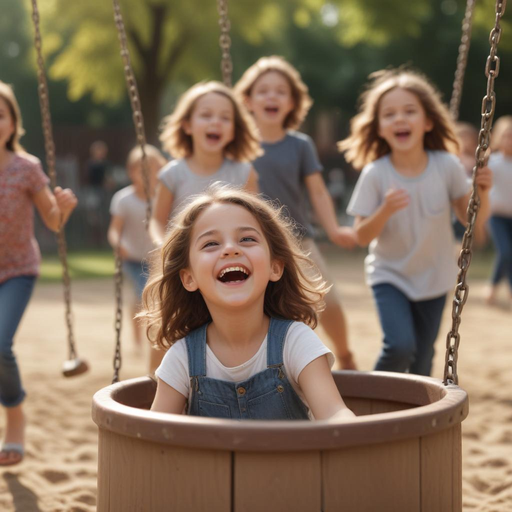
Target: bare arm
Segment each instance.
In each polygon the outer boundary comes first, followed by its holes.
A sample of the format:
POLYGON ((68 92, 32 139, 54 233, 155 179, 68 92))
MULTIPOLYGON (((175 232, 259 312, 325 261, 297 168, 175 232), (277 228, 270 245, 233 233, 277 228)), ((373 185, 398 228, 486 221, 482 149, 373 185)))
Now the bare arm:
POLYGON ((156 394, 151 407, 152 411, 178 414, 182 413, 186 403, 186 399, 183 395, 160 379, 158 379, 157 389, 156 394))
POLYGON ((124 248, 120 245, 122 233, 124 225, 124 220, 121 216, 117 215, 113 215, 108 229, 107 238, 111 247, 115 250, 119 247, 119 254, 122 259, 128 259, 128 254, 124 248))
MULTIPOLYGON (((474 232, 476 245, 483 245, 487 239, 486 223, 489 217, 490 213, 489 191, 492 186, 492 172, 488 167, 484 167, 478 171, 476 180, 480 199, 480 206, 479 213, 477 217, 474 232)), ((467 221, 467 209, 471 193, 470 191, 468 194, 452 201, 451 205, 457 217, 462 224, 466 227, 467 221)))
POLYGON ((299 384, 314 415, 315 419, 344 418, 354 417, 354 414, 345 404, 337 388, 328 364, 327 356, 323 355, 310 363, 303 369, 298 378, 299 384))
POLYGON ((334 243, 342 247, 352 249, 356 244, 355 232, 351 228, 345 227, 340 227, 338 223, 332 199, 328 191, 320 172, 317 172, 306 177, 305 182, 311 203, 320 223, 325 230, 330 240, 334 243))
POLYGON ((150 218, 149 232, 154 244, 159 247, 162 244, 165 237, 167 225, 173 202, 173 195, 166 187, 159 183, 156 190, 155 199, 151 220, 150 218))
POLYGON ((49 187, 45 186, 39 191, 33 195, 32 199, 45 225, 52 231, 57 232, 67 221, 71 213, 77 204, 77 198, 70 189, 63 189, 57 186, 53 194, 49 187))
POLYGON ((244 187, 245 191, 251 192, 257 194, 259 193, 258 175, 256 171, 255 171, 253 167, 252 166, 249 174, 248 179, 244 187))
POLYGON ((354 226, 357 236, 358 244, 363 247, 368 245, 371 241, 379 236, 388 220, 395 212, 408 206, 409 202, 409 195, 404 189, 391 189, 386 193, 384 201, 373 214, 367 217, 356 216, 354 226))

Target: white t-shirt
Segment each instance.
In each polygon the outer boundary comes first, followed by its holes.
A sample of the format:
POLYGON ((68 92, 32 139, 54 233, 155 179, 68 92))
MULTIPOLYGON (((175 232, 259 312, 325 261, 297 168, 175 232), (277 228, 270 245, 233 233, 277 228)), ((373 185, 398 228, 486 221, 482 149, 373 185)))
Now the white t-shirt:
POLYGON ((130 260, 136 261, 140 261, 146 258, 149 252, 153 250, 154 246, 145 225, 146 211, 146 200, 140 198, 136 195, 134 186, 131 185, 116 192, 112 198, 110 208, 111 215, 120 216, 124 221, 120 244, 127 251, 130 260))
MULTIPOLYGON (((334 363, 334 355, 322 342, 310 327, 300 322, 293 322, 289 327, 286 337, 283 352, 284 371, 290 383, 309 410, 307 402, 298 385, 298 378, 304 368, 314 360, 323 355, 327 355, 330 368, 334 363)), ((246 380, 267 368, 267 338, 266 336, 255 355, 247 361, 237 367, 225 367, 217 358, 208 345, 206 347, 206 363, 207 377, 215 379, 233 382, 240 382, 246 380)), ((190 382, 187 349, 185 339, 181 339, 172 345, 165 355, 160 366, 156 371, 156 376, 188 399, 190 390, 190 382)))
POLYGON ((490 192, 490 203, 492 215, 508 217, 512 217, 512 157, 507 157, 502 152, 492 153, 489 159, 488 166, 493 171, 493 186, 490 192))
POLYGON ((450 153, 442 151, 428 151, 428 165, 419 176, 411 177, 404 176, 395 169, 388 154, 366 166, 357 183, 347 210, 350 215, 369 217, 383 204, 385 193, 390 189, 406 189, 411 199, 407 207, 394 213, 386 223, 380 235, 369 244, 369 254, 365 260, 366 282, 371 286, 383 283, 392 284, 402 291, 409 299, 417 301, 439 297, 454 287, 457 269, 453 248, 454 239, 451 221, 451 202, 467 194, 470 184, 460 160, 450 153))
POLYGON ((205 176, 199 175, 193 172, 185 159, 177 159, 170 162, 160 170, 158 177, 161 182, 173 194, 173 202, 170 217, 173 217, 191 196, 202 193, 207 187, 215 182, 221 182, 241 187, 245 186, 248 180, 251 169, 251 164, 244 162, 238 162, 225 158, 221 166, 215 173, 205 176))

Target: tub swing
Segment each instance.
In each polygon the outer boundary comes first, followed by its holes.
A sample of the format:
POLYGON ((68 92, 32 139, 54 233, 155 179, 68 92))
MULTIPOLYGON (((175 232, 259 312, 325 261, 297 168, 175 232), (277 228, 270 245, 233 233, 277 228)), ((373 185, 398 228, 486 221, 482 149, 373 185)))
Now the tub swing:
MULTIPOLYGON (((443 381, 419 376, 381 372, 333 372, 335 381, 347 404, 359 416, 350 422, 320 421, 271 422, 267 421, 241 422, 148 412, 157 386, 151 378, 140 378, 114 384, 99 391, 94 397, 92 415, 99 428, 98 511, 258 512, 263 511, 325 512, 334 511, 452 512, 462 510, 461 423, 468 414, 468 395, 458 386, 457 363, 461 314, 468 295, 466 275, 470 263, 473 230, 479 204, 475 180, 468 209, 468 223, 459 260, 459 272, 452 309, 452 327, 446 339, 446 358, 443 381)), ((486 65, 487 93, 482 104, 482 118, 474 175, 484 164, 484 154, 488 146, 495 105, 494 80, 499 74, 499 61, 496 51, 501 32, 499 24, 505 8, 505 1, 496 1, 496 23, 490 35, 491 52, 486 65)), ((130 64, 118 0, 113 0, 131 97, 138 107, 138 96, 130 64)), ((218 0, 222 31, 223 67, 225 80, 230 75, 229 39, 226 0, 218 0)), ((134 107, 134 118, 138 133, 144 133, 140 110, 134 107)), ((114 380, 119 379, 120 347, 117 343, 114 380)))

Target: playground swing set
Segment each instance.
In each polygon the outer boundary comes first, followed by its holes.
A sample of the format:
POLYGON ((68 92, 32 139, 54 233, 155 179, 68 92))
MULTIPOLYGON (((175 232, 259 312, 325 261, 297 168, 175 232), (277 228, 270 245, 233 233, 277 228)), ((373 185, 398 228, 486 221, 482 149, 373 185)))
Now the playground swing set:
MULTIPOLYGON (((446 338, 446 355, 443 381, 429 377, 383 372, 334 371, 333 375, 340 392, 357 417, 350 421, 260 421, 242 422, 149 412, 156 388, 154 380, 148 377, 119 382, 121 362, 121 295, 122 277, 120 259, 116 253, 116 343, 113 384, 97 392, 94 397, 92 415, 99 428, 98 511, 152 510, 195 511, 232 511, 291 510, 295 512, 330 511, 462 512, 462 476, 461 423, 469 413, 467 393, 458 386, 457 363, 460 340, 459 327, 469 288, 466 279, 472 256, 473 231, 480 204, 475 179, 478 172, 485 164, 496 103, 494 83, 499 74, 500 62, 497 52, 506 0, 496 0, 494 25, 490 33, 490 51, 485 66, 487 85, 481 108, 481 124, 473 171, 473 188, 467 211, 467 224, 458 261, 459 269, 452 305, 452 324, 446 338)), ((146 224, 151 215, 143 120, 137 87, 131 64, 119 0, 112 0, 137 138, 143 152, 143 171, 147 201, 146 224)), ((38 67, 39 91, 48 170, 54 187, 56 182, 55 161, 48 96, 42 56, 37 0, 32 0, 38 67)), ((58 235, 63 274, 69 354, 63 369, 64 376, 79 375, 87 370, 88 364, 77 356, 71 321, 71 295, 64 234, 62 229, 58 235)), ((467 0, 450 109, 453 118, 457 119, 469 47, 475 0, 467 0)), ((224 82, 230 87, 232 69, 227 0, 217 0, 221 31, 222 71, 224 82)))

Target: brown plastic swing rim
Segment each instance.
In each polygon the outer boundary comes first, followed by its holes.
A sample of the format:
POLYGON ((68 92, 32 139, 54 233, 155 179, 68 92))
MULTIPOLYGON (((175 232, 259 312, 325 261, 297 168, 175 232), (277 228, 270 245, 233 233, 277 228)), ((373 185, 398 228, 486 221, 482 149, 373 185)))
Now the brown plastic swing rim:
POLYGON ((112 385, 97 392, 93 399, 92 417, 99 428, 122 435, 156 443, 193 448, 224 450, 263 451, 295 451, 337 449, 343 447, 372 444, 424 436, 450 428, 464 420, 468 413, 467 393, 456 385, 445 386, 440 380, 412 375, 383 372, 366 372, 345 371, 332 373, 344 397, 391 401, 414 405, 411 409, 358 417, 347 422, 327 420, 315 421, 248 421, 244 422, 158 413, 126 405, 121 402, 135 404, 141 407, 148 407, 155 388, 155 382, 147 377, 137 378, 112 385))

